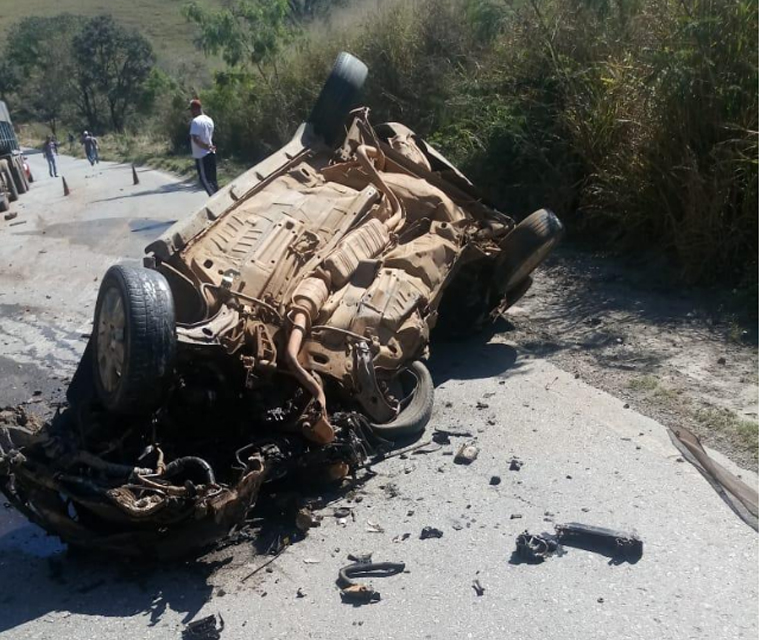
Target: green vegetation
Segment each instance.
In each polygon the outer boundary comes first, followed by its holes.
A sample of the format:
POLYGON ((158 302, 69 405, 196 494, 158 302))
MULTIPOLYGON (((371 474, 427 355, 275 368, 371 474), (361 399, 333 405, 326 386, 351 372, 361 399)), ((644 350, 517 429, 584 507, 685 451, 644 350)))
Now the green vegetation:
MULTIPOLYGON (((117 22, 129 29, 137 29, 151 42, 162 68, 171 73, 190 67, 204 66, 203 57, 195 48, 193 40, 194 30, 181 14, 182 0, 54 0, 4 0, 0 12, 0 40, 5 39, 23 18, 32 17, 47 18, 67 13, 89 18, 106 14, 112 15, 117 22)), ((221 6, 223 0, 204 0, 208 6, 221 6)), ((201 77, 210 78, 210 74, 204 71, 201 77)))
MULTIPOLYGON (((219 127, 219 147, 254 161, 283 143, 307 112, 337 51, 352 50, 372 69, 364 98, 377 120, 401 120, 433 141, 481 185, 495 204, 519 216, 546 204, 555 209, 578 235, 603 245, 667 255, 688 281, 757 284, 757 0, 532 0, 510 3, 495 0, 419 0, 392 2, 357 14, 347 25, 336 12, 333 24, 299 33, 290 29, 280 41, 276 24, 268 35, 277 55, 248 59, 218 41, 209 47, 208 36, 218 32, 220 20, 239 36, 232 41, 260 53, 234 14, 196 16, 207 50, 220 51, 231 64, 202 96, 219 127)), ((247 0, 238 5, 272 5, 266 0, 247 0)))
POLYGON ((6 40, 2 58, 2 71, 0 79, 0 94, 18 108, 14 111, 22 117, 47 122, 54 133, 59 120, 79 123, 91 130, 111 129, 122 132, 129 119, 139 112, 148 113, 153 109, 160 78, 153 70, 155 59, 150 44, 139 32, 122 27, 109 16, 99 16, 86 20, 78 16, 63 15, 51 18, 34 17, 22 19, 6 40))
POLYGON ((659 387, 659 380, 654 376, 650 375, 646 375, 641 377, 631 379, 628 383, 628 387, 634 391, 643 392, 653 391, 659 387))
POLYGON ((759 429, 758 422, 742 419, 732 412, 726 409, 709 408, 700 410, 695 413, 695 418, 699 423, 712 432, 726 436, 738 447, 756 457, 758 449, 758 441, 759 429))
MULTIPOLYGON (((756 300, 758 244, 758 1, 752 0, 388 0, 384 3, 356 0, 212 0, 172 3, 137 0, 114 7, 114 13, 128 24, 153 16, 156 24, 141 23, 155 44, 160 23, 184 15, 187 23, 160 31, 163 46, 186 47, 190 40, 212 58, 213 79, 199 85, 199 72, 165 65, 151 74, 153 115, 140 125, 140 133, 165 140, 166 154, 187 154, 187 99, 199 94, 216 124, 215 136, 221 155, 249 165, 282 146, 308 112, 338 51, 349 50, 367 63, 371 71, 364 98, 376 121, 400 120, 430 140, 463 169, 498 207, 520 217, 541 206, 551 206, 567 223, 572 234, 596 246, 667 257, 686 282, 728 285, 756 300)), ((77 0, 78 11, 93 10, 97 0, 77 0)), ((14 6, 0 21, 18 17, 22 9, 14 6)), ((72 0, 62 0, 56 5, 63 11, 72 0)))

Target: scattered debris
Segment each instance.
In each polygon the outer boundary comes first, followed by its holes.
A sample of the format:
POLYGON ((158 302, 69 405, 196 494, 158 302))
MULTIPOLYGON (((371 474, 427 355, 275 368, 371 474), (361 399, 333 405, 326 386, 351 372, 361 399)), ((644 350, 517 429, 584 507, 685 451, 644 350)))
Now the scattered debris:
POLYGON ((341 597, 344 602, 359 605, 371 603, 381 599, 379 592, 374 590, 371 586, 354 582, 352 578, 363 576, 376 577, 386 577, 398 574, 405 570, 405 563, 382 562, 376 563, 367 563, 361 562, 346 566, 340 569, 337 583, 341 590, 341 597))
POLYGON ((720 357, 719 359, 718 357, 717 363, 720 365, 726 365, 727 361, 725 357, 720 357))
POLYGON ((423 455, 438 452, 441 448, 441 446, 427 446, 431 444, 429 441, 425 446, 417 448, 411 451, 412 455, 423 455))
POLYGON ((383 490, 387 498, 393 499, 399 496, 400 492, 398 486, 394 483, 389 483, 379 487, 383 490))
POLYGON ((25 220, 21 220, 23 221, 17 221, 10 224, 8 225, 11 227, 22 225, 27 223, 29 221, 25 220))
POLYGON ((334 517, 338 519, 346 518, 352 515, 352 510, 348 507, 336 507, 333 512, 334 517))
POLYGON ((492 475, 489 481, 489 485, 494 486, 498 486, 501 482, 501 477, 497 475, 492 475))
POLYGON ((484 594, 485 590, 485 589, 481 584, 478 579, 475 579, 472 584, 472 586, 475 591, 476 595, 480 597, 484 594))
POLYGON ((458 430, 452 430, 439 428, 435 428, 434 434, 443 434, 452 437, 471 437, 473 436, 472 432, 468 431, 458 430))
POLYGON ((183 640, 219 640, 221 637, 221 633, 224 629, 224 621, 220 613, 218 616, 218 624, 217 621, 217 615, 212 614, 199 620, 188 623, 183 632, 183 640))
POLYGON ((11 220, 17 217, 17 212, 13 211, 5 213, 4 218, 6 221, 11 220))
POLYGON ((510 515, 510 519, 520 519, 523 517, 522 514, 518 513, 514 513, 510 515))
POLYGON ((355 554, 351 553, 346 557, 350 560, 356 563, 369 564, 372 560, 372 553, 359 553, 355 554))
POLYGON ((419 539, 423 540, 431 538, 441 538, 443 535, 443 531, 434 527, 427 526, 422 529, 420 534, 419 539))
POLYGON ((303 507, 297 512, 295 524, 300 531, 305 532, 312 528, 321 526, 320 518, 313 513, 311 509, 307 507, 303 507))
POLYGON ((288 545, 284 544, 275 555, 267 560, 258 567, 242 578, 240 582, 245 582, 263 569, 266 569, 266 573, 272 573, 273 571, 269 565, 275 561, 288 547, 288 545))
POLYGON ((530 534, 527 530, 517 536, 515 553, 519 560, 523 561, 529 564, 538 564, 559 551, 560 547, 556 536, 546 533, 536 535, 530 534))
POLYGON ((383 527, 376 523, 370 522, 372 521, 367 521, 367 526, 366 530, 367 532, 378 533, 384 533, 385 531, 383 527))
POLYGON ((643 555, 643 543, 637 534, 577 523, 555 524, 555 534, 543 533, 537 536, 525 531, 517 537, 515 553, 512 557, 531 564, 538 564, 555 553, 563 555, 563 546, 578 548, 597 553, 610 557, 614 565, 627 561, 634 565, 643 555))
POLYGON ((558 538, 563 545, 587 550, 605 555, 618 562, 627 561, 633 563, 637 562, 643 555, 643 542, 635 532, 624 532, 601 527, 576 523, 568 523, 555 526, 558 538))
POLYGON ((311 558, 304 558, 303 561, 306 564, 311 564, 309 565, 315 564, 319 564, 320 560, 319 559, 311 558))
POLYGON ((299 587, 297 590, 296 594, 296 598, 303 598, 307 595, 301 590, 303 589, 299 587))
POLYGON ((446 445, 451 444, 450 435, 444 432, 435 431, 432 437, 433 442, 442 445, 446 445))
POLYGON ((509 471, 520 471, 523 465, 523 462, 518 459, 513 457, 510 461, 509 471))
POLYGON ((489 404, 479 401, 475 405, 478 410, 481 410, 489 408, 489 404))
POLYGON ((454 458, 454 463, 462 465, 469 465, 478 457, 479 449, 471 443, 461 445, 454 458))

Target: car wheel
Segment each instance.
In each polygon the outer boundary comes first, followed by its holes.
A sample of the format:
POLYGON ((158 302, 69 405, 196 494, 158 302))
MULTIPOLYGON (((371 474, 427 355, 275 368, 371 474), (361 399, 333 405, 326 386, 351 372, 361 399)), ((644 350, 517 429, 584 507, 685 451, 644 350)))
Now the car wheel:
POLYGON ((7 212, 10 208, 10 203, 4 189, 0 183, 0 213, 7 212))
POLYGON ((368 71, 365 64, 350 54, 343 52, 338 56, 331 72, 315 104, 307 121, 313 126, 315 133, 322 137, 328 145, 336 144, 344 131, 345 122, 357 98, 366 78, 368 71))
POLYGON ((500 258, 495 271, 495 282, 497 291, 502 294, 510 292, 523 283, 535 268, 539 266, 560 241, 564 232, 564 227, 555 214, 546 208, 533 213, 518 224, 502 245, 500 258))
POLYGON ((19 194, 11 172, 11 170, 8 161, 4 160, 0 162, 0 172, 2 175, 8 194, 8 199, 12 202, 18 200, 19 194))
POLYGON ((18 194, 23 194, 27 192, 29 188, 26 179, 23 168, 19 160, 15 158, 10 161, 10 170, 17 189, 18 194))
POLYGON ((423 432, 431 417, 433 408, 434 396, 434 387, 432 377, 426 366, 420 361, 415 361, 399 373, 399 381, 403 391, 408 397, 398 416, 392 421, 385 423, 371 423, 372 430, 382 438, 393 440, 419 435, 423 432))
POLYGON ((176 347, 175 314, 173 297, 167 281, 158 271, 116 264, 108 270, 101 283, 96 306, 93 331, 93 368, 95 387, 99 398, 105 407, 112 412, 131 415, 151 412, 159 404, 172 368, 176 347))

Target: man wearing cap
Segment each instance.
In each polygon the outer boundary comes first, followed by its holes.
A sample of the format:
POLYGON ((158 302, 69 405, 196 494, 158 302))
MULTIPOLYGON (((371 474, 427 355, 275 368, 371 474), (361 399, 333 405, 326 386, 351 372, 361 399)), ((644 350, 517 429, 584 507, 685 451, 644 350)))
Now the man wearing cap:
POLYGON ((190 103, 190 110, 193 117, 190 128, 191 148, 201 184, 209 195, 213 195, 219 188, 217 184, 216 155, 216 148, 212 141, 214 128, 214 121, 203 112, 200 100, 194 98, 190 103))

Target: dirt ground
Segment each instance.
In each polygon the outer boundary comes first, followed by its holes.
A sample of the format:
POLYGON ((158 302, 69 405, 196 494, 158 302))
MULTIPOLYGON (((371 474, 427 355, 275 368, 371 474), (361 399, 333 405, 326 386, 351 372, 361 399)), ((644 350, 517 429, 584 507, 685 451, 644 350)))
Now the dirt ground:
POLYGON ((545 358, 588 383, 617 396, 630 407, 669 426, 684 426, 695 432, 706 444, 724 453, 745 468, 758 469, 758 359, 756 311, 740 307, 735 293, 679 288, 667 282, 658 267, 626 264, 617 259, 563 247, 537 272, 532 289, 507 314, 509 329, 501 336, 533 356, 545 358))

